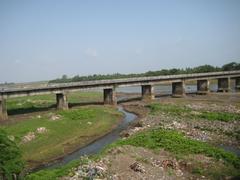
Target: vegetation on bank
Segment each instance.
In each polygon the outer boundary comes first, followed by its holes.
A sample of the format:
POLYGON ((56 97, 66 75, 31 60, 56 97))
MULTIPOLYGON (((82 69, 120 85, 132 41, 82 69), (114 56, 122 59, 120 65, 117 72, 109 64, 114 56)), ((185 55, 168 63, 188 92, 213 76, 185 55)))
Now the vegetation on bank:
POLYGON ((17 122, 13 124, 5 125, 2 127, 14 138, 16 143, 19 144, 20 148, 23 153, 23 159, 29 162, 30 165, 34 165, 34 162, 41 163, 55 158, 63 155, 70 152, 79 147, 84 145, 97 138, 105 134, 110 131, 117 123, 122 117, 121 113, 119 113, 116 109, 111 107, 97 106, 90 106, 86 107, 82 107, 75 109, 71 109, 67 111, 59 111, 46 113, 42 115, 34 115, 31 119, 17 122), (33 139, 29 141, 24 141, 26 136, 32 137, 33 135, 33 139), (44 128, 44 132, 38 132, 40 128, 44 128))
POLYGON ((86 76, 81 76, 77 75, 71 78, 68 78, 67 75, 63 75, 62 78, 60 78, 49 81, 49 83, 66 83, 71 82, 88 81, 95 80, 114 79, 126 78, 137 77, 146 77, 150 76, 169 75, 186 74, 197 73, 216 72, 221 71, 240 70, 240 63, 232 62, 227 64, 226 64, 221 67, 216 67, 209 65, 204 65, 196 67, 191 68, 179 69, 175 68, 169 69, 164 69, 157 71, 149 71, 144 73, 134 74, 126 74, 114 73, 116 74, 98 75, 97 74, 86 76))
POLYGON ((200 167, 195 167, 192 173, 196 173, 199 174, 212 176, 215 178, 220 178, 220 179, 224 176, 239 176, 240 174, 238 170, 240 169, 240 158, 233 153, 227 152, 220 148, 218 148, 208 144, 208 143, 190 139, 184 136, 185 135, 174 130, 169 130, 158 128, 149 130, 135 134, 129 138, 120 140, 112 144, 105 149, 104 153, 106 153, 107 149, 114 148, 120 146, 126 145, 130 145, 138 147, 142 147, 153 150, 157 153, 161 149, 165 150, 172 153, 176 158, 181 159, 187 159, 193 155, 201 154, 213 158, 218 163, 219 161, 223 169, 216 167, 210 167, 213 169, 200 169, 200 167))
POLYGON ((23 170, 24 164, 22 160, 21 153, 20 149, 18 147, 14 141, 10 139, 6 132, 4 130, 0 129, 0 179, 6 179, 10 180, 15 178, 13 177, 18 177, 22 170, 23 170))
POLYGON ((113 144, 112 146, 127 145, 131 145, 141 147, 145 147, 145 148, 158 150, 162 148, 177 155, 182 156, 180 155, 199 154, 203 154, 207 156, 212 157, 218 160, 221 159, 232 165, 237 168, 240 168, 240 158, 233 154, 225 151, 223 149, 217 148, 208 144, 204 142, 199 141, 190 139, 184 136, 185 135, 174 130, 167 130, 159 128, 139 133, 127 139, 121 140, 113 144))
MULTIPOLYGON (((159 128, 157 128, 138 133, 126 139, 121 139, 111 144, 104 149, 101 153, 91 157, 94 160, 98 159, 106 155, 109 150, 110 149, 126 145, 130 145, 138 147, 142 147, 153 150, 158 153, 161 148, 169 152, 178 159, 185 159, 193 161, 193 166, 192 173, 208 176, 214 179, 221 179, 225 176, 239 176, 240 158, 235 155, 220 148, 215 147, 206 143, 195 140, 190 139, 186 137, 181 133, 174 130, 166 130, 159 128), (194 159, 194 155, 202 155, 213 158, 211 161, 212 166, 210 166, 207 170, 204 165, 194 159)), ((26 178, 27 180, 42 179, 56 179, 63 176, 71 174, 74 168, 81 164, 85 164, 83 157, 79 160, 64 166, 50 170, 42 170, 38 172, 30 174, 26 178)))
POLYGON ((79 164, 85 164, 84 159, 79 159, 81 160, 76 160, 72 161, 69 163, 65 165, 52 169, 47 169, 41 170, 37 172, 33 173, 30 174, 25 177, 26 180, 54 180, 59 178, 60 177, 67 176, 73 169, 74 168, 79 166, 79 164))
POLYGON ((227 122, 229 121, 240 120, 240 114, 225 112, 219 112, 201 111, 197 111, 197 112, 187 107, 176 105, 170 104, 166 104, 154 103, 147 106, 150 110, 152 114, 163 113, 170 115, 177 116, 182 116, 192 118, 200 118, 213 121, 215 120, 227 122))

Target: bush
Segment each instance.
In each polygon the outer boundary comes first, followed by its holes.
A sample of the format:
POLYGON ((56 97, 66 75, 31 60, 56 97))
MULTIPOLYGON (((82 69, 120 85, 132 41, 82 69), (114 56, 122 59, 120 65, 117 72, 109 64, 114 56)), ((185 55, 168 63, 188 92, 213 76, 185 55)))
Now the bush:
POLYGON ((19 175, 23 169, 24 165, 24 164, 21 158, 21 153, 18 147, 14 141, 10 140, 6 133, 1 128, 0 131, 0 179, 10 179, 8 180, 15 179, 12 177, 16 176, 20 176, 19 175))

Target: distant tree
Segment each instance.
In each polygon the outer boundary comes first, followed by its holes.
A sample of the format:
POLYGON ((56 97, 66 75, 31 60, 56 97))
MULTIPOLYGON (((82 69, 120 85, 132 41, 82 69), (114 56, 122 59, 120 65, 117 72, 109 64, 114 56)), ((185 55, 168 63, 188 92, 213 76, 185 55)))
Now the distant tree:
POLYGON ((15 142, 9 139, 6 133, 6 132, 1 129, 0 130, 0 179, 7 180, 16 179, 13 177, 17 177, 23 169, 24 165, 24 164, 21 158, 21 153, 15 142))
POLYGON ((225 71, 235 70, 239 70, 240 68, 240 62, 239 64, 235 62, 231 62, 231 63, 226 64, 222 66, 222 70, 225 71))
POLYGON ((68 78, 66 74, 62 75, 62 80, 66 80, 68 78))
POLYGON ((136 74, 121 74, 119 73, 102 75, 100 74, 95 74, 87 76, 75 76, 72 78, 68 78, 67 75, 63 75, 61 79, 57 79, 49 81, 49 83, 61 83, 68 82, 87 81, 95 80, 114 79, 126 78, 137 77, 152 76, 169 75, 182 74, 201 73, 211 72, 235 70, 240 70, 240 63, 232 62, 233 63, 226 64, 221 67, 216 67, 209 65, 204 65, 192 68, 179 69, 175 68, 169 69, 163 69, 156 71, 149 71, 144 73, 136 74))
POLYGON ((199 73, 212 72, 216 71, 216 68, 210 65, 204 65, 200 66, 193 68, 193 72, 195 73, 199 73))

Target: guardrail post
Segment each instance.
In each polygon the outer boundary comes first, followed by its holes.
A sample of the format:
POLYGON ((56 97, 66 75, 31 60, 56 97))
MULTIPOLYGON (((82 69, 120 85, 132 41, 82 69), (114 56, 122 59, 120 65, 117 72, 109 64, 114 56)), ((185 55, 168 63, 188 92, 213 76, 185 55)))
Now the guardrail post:
POLYGON ((209 80, 197 80, 197 93, 200 94, 205 94, 209 93, 209 80))
POLYGON ((218 92, 229 92, 230 90, 230 78, 219 78, 218 81, 218 92))
POLYGON ((145 100, 151 100, 155 98, 154 93, 154 87, 151 85, 143 85, 141 86, 142 92, 142 99, 145 100))
POLYGON ((185 96, 185 81, 180 81, 182 82, 173 82, 172 85, 172 97, 181 97, 185 96))
POLYGON ((57 109, 62 110, 67 110, 68 108, 68 104, 67 97, 65 93, 57 93, 56 95, 57 105, 57 109))
POLYGON ((116 105, 117 103, 116 93, 115 88, 106 88, 108 89, 104 89, 104 97, 103 97, 104 103, 105 105, 109 104, 107 105, 116 105))
POLYGON ((3 121, 8 119, 7 109, 6 104, 6 99, 0 97, 0 121, 3 121))

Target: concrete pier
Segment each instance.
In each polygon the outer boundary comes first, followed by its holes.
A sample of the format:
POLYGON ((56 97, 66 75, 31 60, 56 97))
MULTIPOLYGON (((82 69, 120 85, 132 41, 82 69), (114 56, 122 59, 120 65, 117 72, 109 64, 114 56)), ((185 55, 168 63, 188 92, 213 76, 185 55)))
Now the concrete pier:
POLYGON ((68 104, 67 97, 65 93, 57 93, 56 95, 57 105, 57 109, 62 110, 67 110, 68 108, 68 104))
POLYGON ((141 86, 142 92, 142 99, 145 100, 151 100, 155 98, 154 93, 154 87, 151 85, 143 85, 141 86))
POLYGON ((6 104, 6 99, 0 99, 0 121, 3 121, 8 119, 7 109, 6 104))
POLYGON ((185 96, 185 82, 183 81, 179 82, 173 82, 172 85, 172 97, 181 97, 185 96))
POLYGON ((197 80, 197 93, 200 94, 205 94, 209 93, 209 80, 197 80))
POLYGON ((238 90, 240 90, 240 77, 239 77, 235 79, 235 88, 238 90))
POLYGON ((230 90, 230 78, 219 78, 218 81, 218 92, 229 92, 230 90))
POLYGON ((107 105, 116 105, 117 103, 117 101, 115 89, 111 88, 107 88, 109 89, 104 89, 104 98, 103 96, 104 100, 104 104, 107 105))

